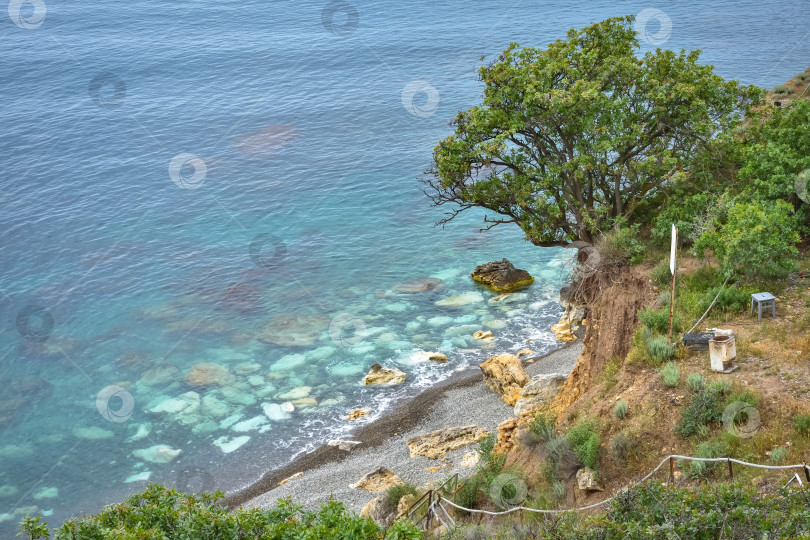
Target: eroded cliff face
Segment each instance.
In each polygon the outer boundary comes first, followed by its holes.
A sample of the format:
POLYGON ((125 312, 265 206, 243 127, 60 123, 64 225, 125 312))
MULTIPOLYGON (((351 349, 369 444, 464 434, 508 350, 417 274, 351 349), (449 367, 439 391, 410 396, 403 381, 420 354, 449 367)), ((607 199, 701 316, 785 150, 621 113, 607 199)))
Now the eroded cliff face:
POLYGON ((629 267, 624 269, 608 288, 593 302, 589 304, 584 342, 585 348, 574 369, 563 385, 552 406, 560 422, 566 417, 568 408, 589 390, 595 377, 602 373, 610 359, 615 356, 624 359, 629 352, 637 323, 637 311, 651 304, 655 295, 648 277, 648 273, 640 268, 629 267))

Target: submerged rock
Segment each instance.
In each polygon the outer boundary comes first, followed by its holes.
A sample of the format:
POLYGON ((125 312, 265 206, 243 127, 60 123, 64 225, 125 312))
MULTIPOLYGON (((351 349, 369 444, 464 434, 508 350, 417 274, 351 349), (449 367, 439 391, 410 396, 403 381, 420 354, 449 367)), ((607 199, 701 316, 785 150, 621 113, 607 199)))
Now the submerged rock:
POLYGON ((181 449, 173 449, 166 445, 154 445, 154 446, 144 449, 133 450, 132 454, 136 457, 152 463, 169 463, 181 453, 181 449))
POLYGON ((448 362, 448 358, 445 354, 438 352, 419 351, 415 351, 409 358, 408 363, 418 363, 428 361, 436 362, 440 363, 444 363, 448 362))
POLYGON ((289 391, 278 395, 278 398, 287 401, 299 399, 307 397, 311 392, 312 388, 309 386, 302 386, 293 389, 289 391))
POLYGON ((304 314, 279 314, 273 317, 258 337, 259 340, 285 347, 297 347, 310 346, 315 342, 322 332, 328 330, 331 320, 327 316, 304 314))
POLYGON ((186 375, 186 380, 191 386, 198 387, 214 385, 225 386, 232 384, 234 379, 228 368, 220 364, 208 362, 194 364, 186 375))
POLYGON ((373 364, 370 368, 369 372, 363 379, 363 385, 388 386, 392 386, 404 383, 407 377, 405 373, 397 369, 384 367, 379 364, 373 364))
POLYGON ((144 372, 138 382, 139 384, 150 387, 153 386, 162 386, 170 384, 178 379, 179 371, 176 367, 166 364, 162 364, 154 367, 144 372))
POLYGON ((403 484, 403 481, 396 474, 384 467, 380 467, 364 476, 357 482, 348 486, 352 489, 363 489, 372 492, 382 492, 395 485, 403 484))
POLYGON ((530 381, 528 374, 517 356, 510 354, 494 355, 479 366, 483 374, 485 384, 492 390, 502 396, 503 401, 513 407, 520 396, 521 389, 530 381))
POLYGON ((111 438, 114 434, 113 432, 96 426, 90 427, 78 427, 78 426, 73 429, 73 433, 76 437, 89 440, 95 440, 111 438))
POLYGON ((435 302, 435 305, 442 307, 459 307, 484 301, 484 297, 479 292, 471 291, 459 295, 451 296, 435 302))
POLYGON ((223 453, 227 454, 236 450, 245 444, 250 440, 249 436, 244 435, 230 439, 226 436, 219 437, 212 443, 219 448, 223 453))
POLYGON ((406 444, 409 449, 410 457, 423 456, 432 459, 442 458, 447 452, 479 441, 487 436, 487 431, 475 425, 468 426, 441 429, 426 434, 413 437, 406 440, 406 444))
POLYGON ((562 374, 542 374, 533 377, 522 389, 520 396, 514 407, 514 414, 517 417, 540 406, 553 400, 559 392, 562 385, 568 378, 562 374))
POLYGON ((501 293, 510 292, 526 287, 532 284, 534 279, 526 270, 516 269, 513 264, 504 258, 500 261, 491 262, 478 266, 471 275, 473 280, 484 285, 493 291, 501 293))
POLYGON ((401 284, 394 286, 393 289, 395 292, 411 294, 416 293, 440 290, 443 286, 443 281, 440 279, 427 277, 429 278, 420 278, 401 284))
POLYGON ((285 420, 291 418, 291 416, 289 413, 282 405, 274 403, 262 403, 262 409, 265 414, 270 420, 274 421, 278 421, 285 420))
POLYGON ((494 337, 492 331, 486 330, 488 331, 477 331, 473 334, 473 338, 477 340, 489 339, 494 337))

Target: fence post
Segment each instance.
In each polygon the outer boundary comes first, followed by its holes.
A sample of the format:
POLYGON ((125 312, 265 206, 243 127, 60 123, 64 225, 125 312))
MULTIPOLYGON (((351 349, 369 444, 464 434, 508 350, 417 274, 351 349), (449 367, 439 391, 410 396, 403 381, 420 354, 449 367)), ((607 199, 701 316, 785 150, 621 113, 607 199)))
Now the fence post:
POLYGON ((806 464, 808 463, 804 462, 804 472, 808 483, 810 483, 810 467, 806 464))
POLYGON ((674 483, 674 459, 671 455, 669 459, 670 471, 670 483, 674 483))
POLYGON ((426 529, 428 532, 431 528, 432 522, 432 506, 433 492, 431 489, 428 493, 428 502, 426 518, 426 529))
POLYGON ((728 467, 730 476, 730 480, 733 482, 734 479, 733 474, 733 468, 732 463, 729 458, 728 461, 728 467))
POLYGON ((520 516, 521 526, 525 525, 524 524, 524 516, 523 507, 521 507, 520 510, 520 516))

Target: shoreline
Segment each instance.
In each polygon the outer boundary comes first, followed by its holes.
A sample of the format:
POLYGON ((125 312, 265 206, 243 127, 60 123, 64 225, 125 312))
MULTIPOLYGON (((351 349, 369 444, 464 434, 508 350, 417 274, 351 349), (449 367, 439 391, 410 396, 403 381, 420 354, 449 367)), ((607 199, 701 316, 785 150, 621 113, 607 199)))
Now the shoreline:
MULTIPOLYGON (((350 451, 341 450, 336 447, 325 445, 277 469, 265 473, 260 479, 237 491, 227 494, 223 502, 230 509, 246 504, 258 507, 275 504, 276 498, 292 493, 301 502, 315 502, 319 499, 326 500, 339 489, 342 500, 350 507, 352 503, 341 496, 348 494, 362 496, 364 504, 376 494, 360 490, 348 490, 347 485, 381 464, 397 472, 395 463, 412 472, 411 479, 402 474, 403 481, 417 484, 428 476, 414 469, 413 465, 436 465, 428 468, 445 475, 451 473, 446 462, 419 457, 409 458, 404 439, 420 433, 473 423, 491 431, 502 421, 512 416, 513 409, 504 403, 499 396, 486 387, 479 369, 475 366, 460 372, 456 376, 426 390, 354 432, 350 439, 361 443, 350 451), (451 422, 446 425, 448 419, 432 418, 451 408, 456 400, 463 401, 461 413, 472 414, 479 422, 451 422), (279 482, 303 471, 304 476, 279 487, 279 482), (467 404, 484 406, 475 411, 467 404), (333 480, 332 485, 324 485, 323 479, 333 480), (360 475, 353 471, 361 468, 366 469, 360 475), (447 405, 444 409, 439 409, 438 404, 447 405), (334 484, 335 477, 341 478, 334 484)), ((583 335, 579 335, 577 340, 563 345, 543 355, 522 359, 530 374, 559 372, 561 367, 569 374, 581 352, 583 335)), ((475 445, 448 453, 449 468, 463 454, 475 449, 475 445)), ((358 496, 350 497, 357 504, 358 496)))

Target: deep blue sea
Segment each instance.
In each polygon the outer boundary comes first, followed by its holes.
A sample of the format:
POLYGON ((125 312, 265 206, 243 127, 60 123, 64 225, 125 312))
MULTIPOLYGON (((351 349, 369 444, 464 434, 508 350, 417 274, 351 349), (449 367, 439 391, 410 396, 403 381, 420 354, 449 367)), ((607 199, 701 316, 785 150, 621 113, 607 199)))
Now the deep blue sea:
POLYGON ((462 216, 443 229, 432 226, 445 210, 431 207, 418 182, 456 111, 476 105, 482 92, 475 73, 483 55, 492 58, 511 42, 543 47, 567 31, 613 15, 643 14, 643 47, 699 48, 723 76, 770 88, 810 64, 810 21, 806 0, 689 2, 631 1, 508 2, 268 1, 83 2, 47 0, 11 0, 0 29, 0 537, 11 538, 22 515, 44 513, 53 526, 73 515, 94 512, 153 481, 193 489, 237 489, 305 452, 382 415, 389 407, 499 351, 548 351, 556 345, 547 329, 559 316, 558 292, 569 260, 564 249, 540 249, 524 242, 517 226, 479 233, 483 212, 462 216), (536 283, 523 293, 499 299, 475 286, 467 276, 476 265, 506 257, 535 276, 536 283), (373 362, 401 369, 409 375, 405 385, 387 389, 364 388, 359 382, 373 362), (416 350, 442 351, 451 359, 446 365, 415 361, 416 350), (429 277, 430 290, 415 293, 397 285, 429 277), (358 406, 373 411, 353 425, 341 418, 358 406), (471 339, 476 329, 492 329, 497 339, 489 344, 471 339))

